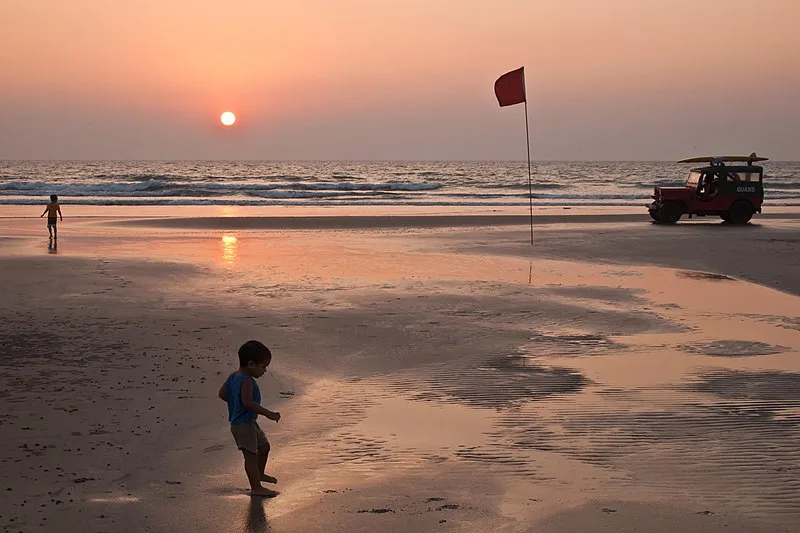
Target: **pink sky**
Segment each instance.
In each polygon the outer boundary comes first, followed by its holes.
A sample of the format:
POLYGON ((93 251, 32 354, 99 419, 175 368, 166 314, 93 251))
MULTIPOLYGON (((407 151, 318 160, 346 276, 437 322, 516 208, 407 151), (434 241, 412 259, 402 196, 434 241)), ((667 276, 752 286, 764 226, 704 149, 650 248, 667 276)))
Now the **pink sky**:
POLYGON ((491 88, 496 76, 522 65, 526 66, 533 153, 536 159, 675 159, 689 155, 757 151, 775 159, 800 160, 800 31, 800 3, 792 0, 560 0, 295 0, 290 2, 269 0, 138 0, 132 3, 101 0, 8 0, 0 3, 0 159, 525 159, 524 107, 498 108, 491 88), (240 119, 232 129, 221 128, 218 115, 227 109, 240 119))

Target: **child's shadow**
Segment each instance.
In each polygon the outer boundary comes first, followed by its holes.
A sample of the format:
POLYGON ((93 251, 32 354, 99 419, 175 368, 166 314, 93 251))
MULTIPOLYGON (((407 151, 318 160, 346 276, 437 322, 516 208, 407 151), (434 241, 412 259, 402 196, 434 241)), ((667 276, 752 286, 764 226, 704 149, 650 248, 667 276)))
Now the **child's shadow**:
POLYGON ((265 502, 264 498, 254 497, 250 497, 246 514, 244 516, 244 522, 239 532, 242 533, 267 533, 271 531, 269 527, 264 507, 265 502))

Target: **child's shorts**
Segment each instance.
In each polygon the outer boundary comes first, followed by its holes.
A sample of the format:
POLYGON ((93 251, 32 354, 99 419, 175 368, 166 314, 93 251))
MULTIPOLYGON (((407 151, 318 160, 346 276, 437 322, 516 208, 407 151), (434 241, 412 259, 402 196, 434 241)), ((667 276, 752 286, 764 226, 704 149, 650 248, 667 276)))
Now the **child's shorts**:
POLYGON ((255 454, 262 450, 269 448, 269 443, 264 433, 255 420, 249 423, 231 424, 231 432, 239 449, 255 454))
POLYGON ((47 225, 49 227, 55 227, 57 224, 57 219, 55 218, 48 218, 47 225))

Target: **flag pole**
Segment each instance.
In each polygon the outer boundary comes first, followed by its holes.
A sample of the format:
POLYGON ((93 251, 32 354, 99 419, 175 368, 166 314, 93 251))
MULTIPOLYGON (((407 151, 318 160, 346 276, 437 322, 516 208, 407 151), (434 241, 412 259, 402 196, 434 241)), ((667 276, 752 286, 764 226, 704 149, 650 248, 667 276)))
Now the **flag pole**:
MULTIPOLYGON (((534 243, 533 208, 532 203, 532 186, 531 167, 530 144, 528 116, 527 97, 525 93, 524 107, 525 111, 526 141, 527 153, 528 182, 529 188, 529 198, 530 220, 530 235, 531 245, 535 244, 534 243)), ((526 93, 524 70, 523 71, 523 91, 526 93)))
POLYGON ((530 225, 530 232, 531 246, 534 243, 532 177, 531 166, 530 141, 528 111, 524 70, 524 66, 501 75, 495 82, 494 87, 494 91, 500 107, 515 105, 524 102, 525 106, 525 121, 528 175, 529 195, 530 225))

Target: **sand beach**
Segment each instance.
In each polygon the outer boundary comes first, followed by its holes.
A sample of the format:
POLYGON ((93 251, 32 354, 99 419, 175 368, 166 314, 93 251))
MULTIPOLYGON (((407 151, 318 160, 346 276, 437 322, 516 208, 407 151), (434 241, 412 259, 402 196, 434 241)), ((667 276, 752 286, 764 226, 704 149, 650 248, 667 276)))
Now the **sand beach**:
POLYGON ((432 209, 349 210, 346 216, 322 209, 66 207, 57 247, 48 242, 43 220, 31 217, 30 206, 0 207, 0 268, 3 290, 0 329, 0 492, 1 531, 212 532, 410 531, 509 532, 800 532, 800 213, 787 210, 758 216, 745 228, 699 219, 669 227, 651 224, 642 208, 540 209, 531 246, 525 211, 463 208, 457 215, 432 209), (278 477, 278 498, 252 499, 216 390, 236 365, 236 347, 253 337, 273 350, 274 361, 260 382, 265 406, 283 413, 280 423, 260 420, 273 445, 268 469, 278 477))

